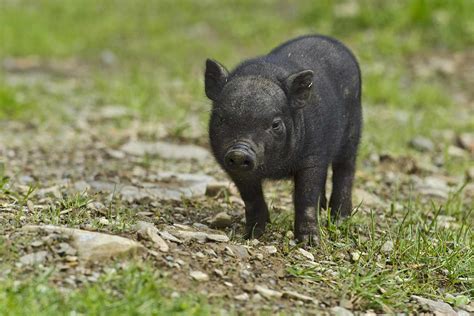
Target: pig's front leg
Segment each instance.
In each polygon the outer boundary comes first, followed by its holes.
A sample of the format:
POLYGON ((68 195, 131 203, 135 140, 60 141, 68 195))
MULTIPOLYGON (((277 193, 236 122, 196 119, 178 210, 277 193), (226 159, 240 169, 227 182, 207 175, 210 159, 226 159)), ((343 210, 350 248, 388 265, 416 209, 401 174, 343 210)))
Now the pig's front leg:
POLYGON ((270 222, 268 208, 265 202, 262 187, 261 181, 249 182, 243 182, 235 181, 245 205, 246 228, 244 237, 247 239, 260 237, 264 233, 266 224, 270 222))
POLYGON ((295 225, 294 229, 296 239, 299 241, 309 245, 317 244, 319 240, 318 220, 319 204, 325 200, 325 197, 321 196, 325 183, 327 172, 327 167, 309 167, 301 170, 296 173, 294 181, 295 181, 294 201, 295 207, 295 225))

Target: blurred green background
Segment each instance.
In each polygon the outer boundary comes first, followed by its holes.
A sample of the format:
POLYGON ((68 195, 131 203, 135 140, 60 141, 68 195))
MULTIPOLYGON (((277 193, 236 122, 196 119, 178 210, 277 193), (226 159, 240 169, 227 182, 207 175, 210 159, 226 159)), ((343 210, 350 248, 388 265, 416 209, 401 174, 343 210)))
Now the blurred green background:
POLYGON ((238 1, 106 0, 102 1, 84 0, 79 1, 33 0, 26 1, 0 0, 0 59, 7 60, 19 57, 47 62, 66 61, 86 71, 72 95, 46 92, 41 88, 5 84, 6 71, 0 72, 0 118, 7 119, 52 117, 69 112, 67 107, 83 106, 80 96, 89 96, 87 103, 99 106, 106 104, 121 104, 135 109, 147 120, 165 121, 184 130, 190 116, 197 117, 204 132, 210 104, 203 94, 203 71, 205 58, 213 57, 231 68, 244 59, 267 52, 283 41, 302 34, 317 33, 334 36, 346 43, 354 52, 360 61, 363 74, 363 102, 366 114, 365 145, 397 151, 415 134, 428 134, 434 129, 466 130, 474 126, 464 118, 472 105, 472 78, 466 72, 467 63, 473 61, 474 27, 474 0, 449 1, 439 0, 388 1, 372 0, 350 1, 282 1, 276 0, 254 1, 238 1))

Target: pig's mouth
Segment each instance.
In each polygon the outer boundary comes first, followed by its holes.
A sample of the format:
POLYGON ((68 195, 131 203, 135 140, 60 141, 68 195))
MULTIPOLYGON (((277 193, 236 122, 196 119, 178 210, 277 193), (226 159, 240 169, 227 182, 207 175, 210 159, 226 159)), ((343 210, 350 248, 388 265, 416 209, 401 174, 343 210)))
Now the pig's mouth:
POLYGON ((234 172, 250 172, 255 170, 257 165, 257 157, 255 152, 250 145, 244 142, 238 142, 230 147, 227 151, 224 157, 224 162, 225 166, 229 171, 234 172))

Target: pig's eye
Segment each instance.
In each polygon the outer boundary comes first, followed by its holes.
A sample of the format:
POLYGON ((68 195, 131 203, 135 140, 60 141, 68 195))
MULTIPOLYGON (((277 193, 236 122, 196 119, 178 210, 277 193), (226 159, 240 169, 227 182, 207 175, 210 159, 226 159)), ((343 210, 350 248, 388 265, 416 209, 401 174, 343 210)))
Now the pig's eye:
POLYGON ((271 126, 273 131, 277 132, 281 132, 281 131, 283 127, 283 123, 281 119, 276 119, 272 122, 272 126, 271 126))

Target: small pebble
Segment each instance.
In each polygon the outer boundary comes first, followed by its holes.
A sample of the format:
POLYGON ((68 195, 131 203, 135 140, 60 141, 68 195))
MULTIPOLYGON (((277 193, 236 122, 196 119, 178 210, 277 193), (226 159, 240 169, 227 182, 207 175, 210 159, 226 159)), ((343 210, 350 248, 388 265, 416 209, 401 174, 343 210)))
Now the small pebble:
POLYGON ((259 240, 255 239, 253 239, 250 241, 250 245, 255 246, 256 246, 260 243, 259 240))
POLYGON ((109 220, 105 218, 100 218, 99 221, 100 224, 107 226, 110 224, 109 220))
POLYGON ((238 295, 237 294, 234 298, 237 300, 242 301, 247 301, 249 299, 249 295, 247 293, 243 293, 238 295))
POLYGON ((474 133, 463 133, 458 136, 458 143, 460 147, 470 152, 471 154, 474 153, 474 133))
POLYGON ((391 252, 392 251, 394 246, 393 241, 389 240, 387 240, 383 245, 381 249, 382 252, 387 253, 391 252))
POLYGON ((263 247, 266 253, 267 252, 269 254, 273 254, 277 253, 277 249, 276 247, 272 245, 273 246, 265 246, 263 247))
POLYGON ((33 265, 42 263, 46 260, 48 253, 49 252, 43 251, 39 251, 37 252, 32 253, 22 256, 20 259, 20 263, 24 264, 25 265, 33 265))
POLYGON ((34 205, 32 201, 30 200, 28 200, 27 203, 27 207, 30 212, 34 212, 34 205))
POLYGON ((192 271, 191 270, 190 275, 194 280, 199 281, 207 281, 209 280, 209 276, 205 273, 200 271, 192 271))
POLYGON ((274 298, 278 298, 282 297, 283 293, 268 288, 264 286, 257 285, 256 284, 255 289, 260 295, 269 299, 274 298))
POLYGON ((415 136, 410 142, 410 146, 415 149, 421 152, 430 152, 434 150, 434 146, 433 142, 429 139, 425 137, 419 136, 415 136))
POLYGON ((299 248, 298 251, 305 257, 311 261, 314 261, 314 255, 302 248, 299 248))
POLYGON ((351 252, 351 259, 355 262, 359 261, 361 253, 360 255, 360 252, 356 251, 355 252, 351 252))

